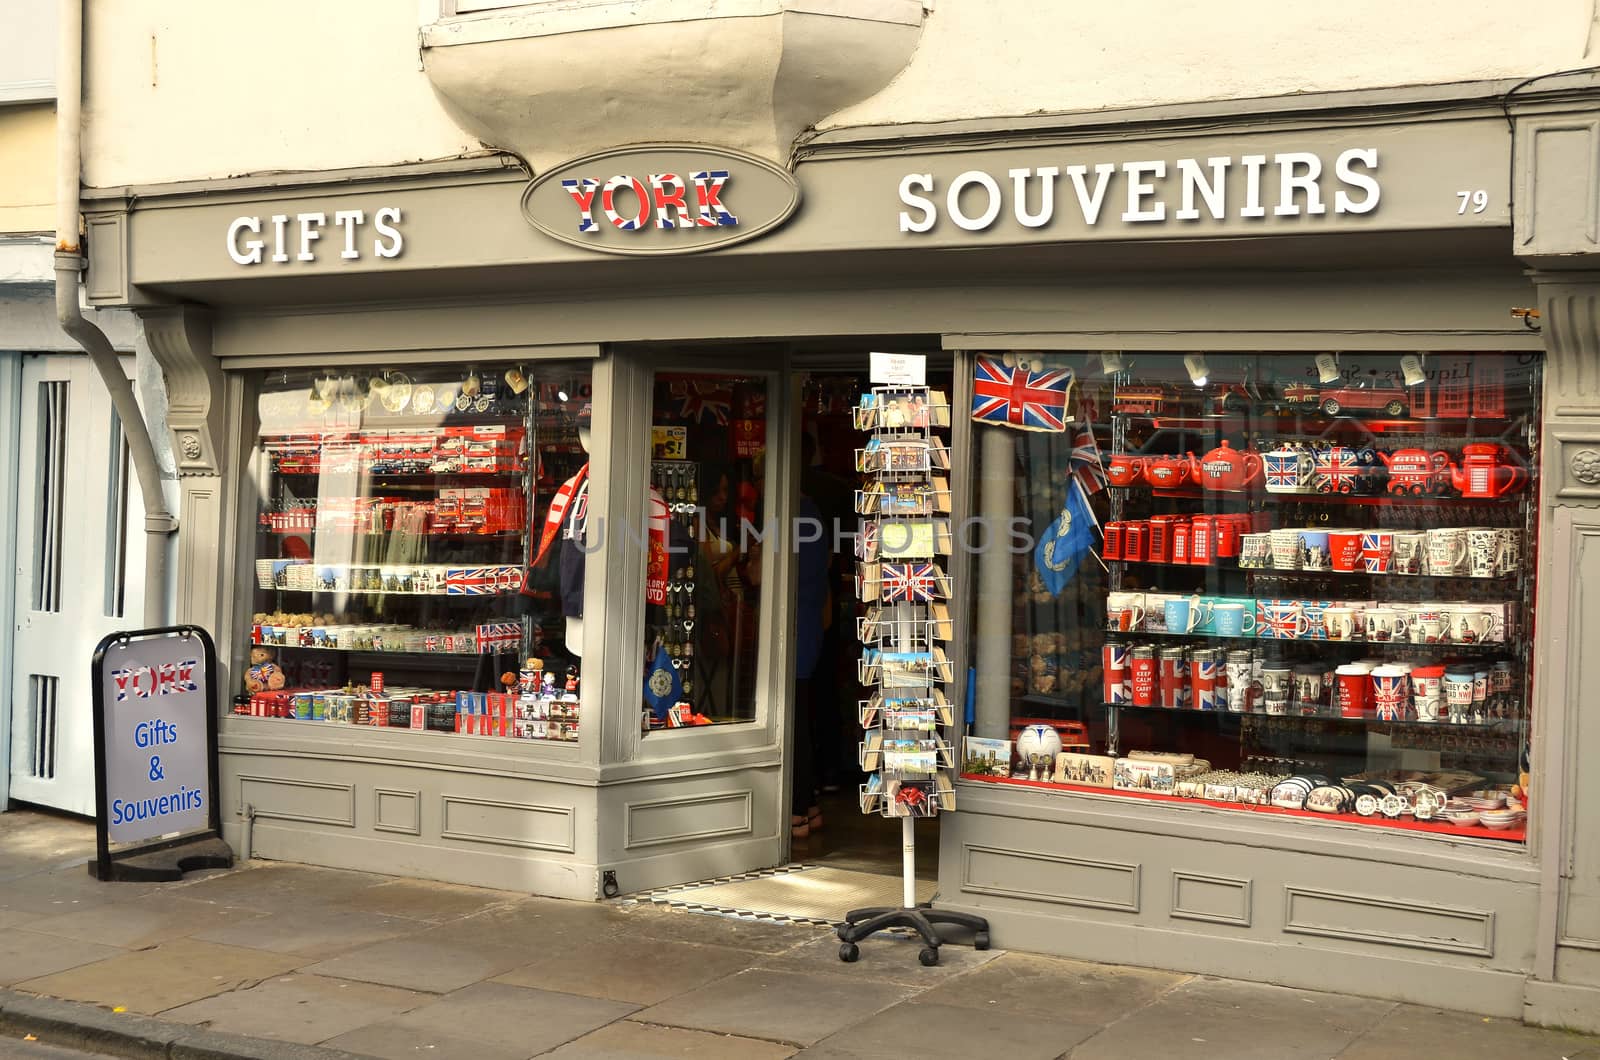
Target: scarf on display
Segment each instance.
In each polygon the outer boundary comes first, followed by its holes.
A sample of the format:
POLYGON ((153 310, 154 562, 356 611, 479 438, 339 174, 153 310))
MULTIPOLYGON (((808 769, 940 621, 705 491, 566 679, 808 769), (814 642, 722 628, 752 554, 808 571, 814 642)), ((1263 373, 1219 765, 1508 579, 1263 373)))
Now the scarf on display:
MULTIPOLYGON (((529 566, 537 568, 560 533, 575 499, 586 498, 589 464, 585 463, 576 473, 562 484, 553 498, 545 519, 537 550, 529 566)), ((580 502, 579 513, 584 505, 580 502)))
MULTIPOLYGON (((589 467, 587 463, 558 489, 547 512, 536 552, 528 566, 538 567, 570 518, 574 537, 583 535, 586 518, 589 467)), ((649 500, 647 576, 646 594, 647 602, 657 606, 666 604, 669 573, 668 535, 670 511, 660 493, 652 487, 649 500)), ((524 586, 531 585, 532 578, 524 578, 524 586)))

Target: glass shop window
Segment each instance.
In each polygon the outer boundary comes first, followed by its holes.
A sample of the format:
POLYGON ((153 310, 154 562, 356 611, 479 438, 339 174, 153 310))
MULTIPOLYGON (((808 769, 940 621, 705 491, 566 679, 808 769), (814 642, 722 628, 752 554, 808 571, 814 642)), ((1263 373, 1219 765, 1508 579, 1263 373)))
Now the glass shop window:
POLYGON ((1493 353, 1204 354, 1109 352, 977 355, 972 453, 974 510, 989 521, 1014 517, 1026 532, 1009 548, 979 548, 971 559, 972 722, 961 756, 967 779, 1048 787, 1491 840, 1524 840, 1528 787, 1541 360, 1537 355, 1493 353), (1066 430, 1019 430, 1011 405, 1054 401, 1066 430))
POLYGON ((643 657, 644 726, 651 729, 754 721, 758 668, 761 663, 759 619, 767 552, 784 546, 768 525, 770 512, 765 494, 767 378, 720 373, 662 372, 655 377, 651 424, 650 489, 647 506, 646 633, 643 657))
POLYGON ((578 739, 582 641, 573 619, 581 615, 584 554, 572 535, 585 516, 590 374, 587 364, 542 364, 275 372, 261 382, 255 480, 258 497, 253 614, 233 712, 260 717, 490 737, 570 742, 578 739))

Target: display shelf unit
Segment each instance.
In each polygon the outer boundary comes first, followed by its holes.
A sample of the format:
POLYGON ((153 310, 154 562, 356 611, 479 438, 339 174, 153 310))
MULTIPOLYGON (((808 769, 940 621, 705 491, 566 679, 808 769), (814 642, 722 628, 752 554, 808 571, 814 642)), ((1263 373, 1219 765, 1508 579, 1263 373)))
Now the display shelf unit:
POLYGON ((862 684, 874 689, 859 705, 858 718, 864 730, 858 763, 870 776, 858 791, 861 812, 902 820, 903 906, 851 910, 838 930, 840 959, 849 963, 859 958, 858 941, 887 928, 910 928, 922 938, 921 964, 937 965, 942 940, 937 924, 959 925, 973 931, 977 949, 988 947, 987 922, 981 918, 917 905, 915 893, 915 819, 955 810, 955 756, 949 736, 954 717, 944 687, 955 675, 940 642, 950 636, 949 614, 941 602, 948 598, 950 582, 940 564, 951 548, 947 526, 941 534, 940 521, 949 522, 949 486, 937 473, 949 468, 948 446, 933 432, 949 424, 949 405, 926 386, 875 386, 862 398, 854 413, 855 426, 870 433, 868 444, 856 451, 857 468, 866 478, 856 495, 856 509, 862 520, 857 542, 859 598, 872 611, 857 625, 863 653, 857 669, 862 684))
MULTIPOLYGON (((1093 505, 1113 543, 1103 554, 1105 577, 1074 591, 1064 608, 1024 568, 1013 589, 1012 739, 1019 739, 1016 712, 1032 712, 1067 736, 1065 718, 1088 732, 1093 755, 1120 762, 1132 749, 1191 754, 1220 770, 1348 776, 1371 769, 1444 776, 1459 765, 1500 791, 1525 788, 1532 727, 1529 635, 1533 621, 1540 382, 1537 371, 1507 371, 1508 354, 1443 357, 1424 386, 1367 389, 1364 379, 1321 388, 1294 374, 1290 355, 1208 355, 1211 384, 1196 390, 1181 355, 1139 356, 1137 368, 1078 380, 1110 481, 1093 505), (1492 576, 1472 576, 1468 562, 1436 574, 1331 567, 1332 549, 1310 568, 1238 561, 1244 535, 1296 530, 1410 534, 1451 527, 1504 533, 1507 561, 1496 560, 1492 576), (1098 687, 1106 670, 1135 645, 1153 650, 1155 673, 1194 695, 1193 666, 1205 666, 1206 711, 1148 701, 1135 705, 1098 687), (1337 667, 1402 674, 1405 699, 1347 718, 1328 682, 1337 667), (1172 596, 1243 605, 1262 628, 1220 636, 1209 611, 1198 630, 1167 632, 1160 610, 1172 596), (1442 721, 1428 679, 1440 666, 1471 678, 1487 671, 1498 688, 1479 712, 1442 721), (1424 610, 1432 603, 1450 621, 1448 634, 1368 638, 1360 625, 1364 607, 1424 610), (1268 714, 1261 672, 1322 664, 1316 712, 1304 715, 1276 682, 1268 714), (1110 593, 1138 600, 1146 615, 1131 629, 1110 628, 1091 608, 1108 604, 1110 593), (1236 668, 1248 659, 1248 705, 1228 710, 1226 664, 1231 655, 1236 668), (1328 607, 1350 607, 1358 624, 1353 637, 1327 639, 1321 613, 1328 607), (1376 402, 1380 398, 1402 402, 1403 415, 1321 407, 1376 402), (1317 634, 1281 618, 1297 601, 1308 605, 1317 634), (1174 533, 1203 535, 1210 547, 1198 552, 1173 545, 1174 533), (1137 525, 1125 560, 1115 538, 1137 525), (1419 690, 1410 688, 1411 668, 1426 667, 1419 690), (1475 609, 1490 616, 1460 622, 1459 614, 1475 609)), ((1523 839, 1522 830, 1350 817, 1352 821, 1505 841, 1523 839)), ((1016 445, 1032 480, 1060 475, 1066 444, 1038 445, 1029 440, 1016 445)), ((1018 490, 1016 505, 1041 527, 1059 502, 1033 484, 1018 490)), ((1399 378, 1401 354, 1363 355, 1363 367, 1399 378)), ((1073 786, 1107 795, 1197 804, 1202 800, 1073 786)), ((1288 810, 1218 802, 1217 807, 1292 815, 1288 810)), ((974 773, 965 776, 995 783, 1029 783, 974 773)), ((1141 673, 1150 673, 1150 655, 1140 654, 1141 673)))

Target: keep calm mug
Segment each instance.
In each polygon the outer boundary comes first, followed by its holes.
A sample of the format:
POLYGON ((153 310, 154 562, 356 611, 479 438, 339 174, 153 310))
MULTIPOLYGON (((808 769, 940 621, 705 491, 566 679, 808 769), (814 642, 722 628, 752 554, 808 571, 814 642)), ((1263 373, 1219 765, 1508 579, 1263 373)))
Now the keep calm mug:
MULTIPOLYGON (((1252 635, 1256 628, 1256 617, 1254 608, 1239 603, 1218 603, 1213 608, 1213 625, 1218 636, 1235 637, 1252 635)), ((1231 669, 1230 671, 1230 689, 1231 687, 1231 669)))
POLYGON ((1210 605, 1199 596, 1164 601, 1164 616, 1167 632, 1172 633, 1191 634, 1210 617, 1210 605))

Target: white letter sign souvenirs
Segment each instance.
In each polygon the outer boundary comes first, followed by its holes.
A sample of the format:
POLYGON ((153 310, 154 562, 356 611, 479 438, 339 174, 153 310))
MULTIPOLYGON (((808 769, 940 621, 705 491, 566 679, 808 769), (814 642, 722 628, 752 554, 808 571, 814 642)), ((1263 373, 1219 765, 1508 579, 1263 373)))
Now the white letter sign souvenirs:
POLYGON ((97 856, 87 867, 100 880, 174 880, 195 869, 232 866, 232 852, 220 838, 216 733, 218 711, 215 649, 209 636, 197 627, 185 626, 112 634, 98 644, 91 663, 97 802, 97 856))

